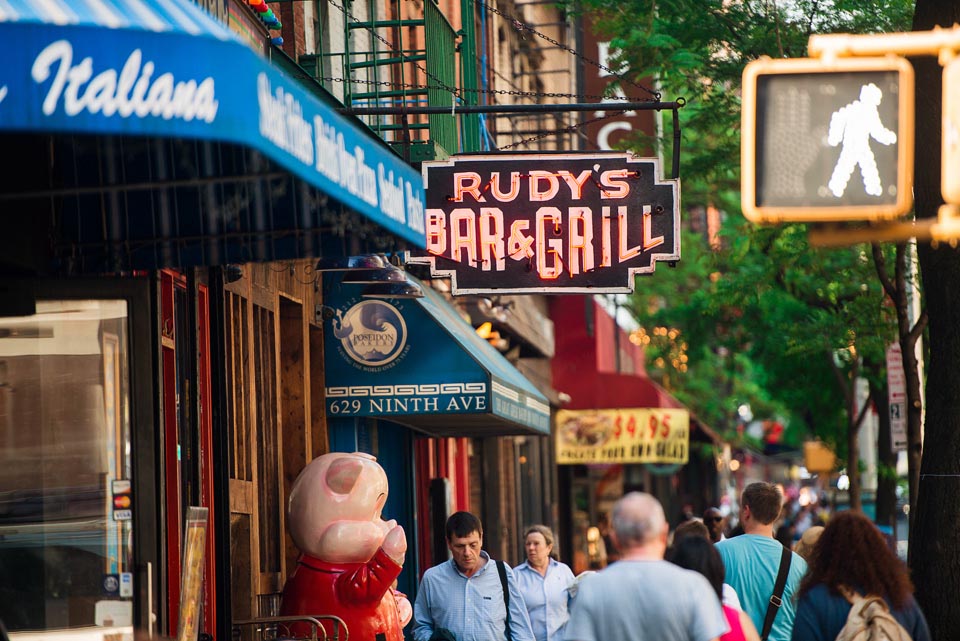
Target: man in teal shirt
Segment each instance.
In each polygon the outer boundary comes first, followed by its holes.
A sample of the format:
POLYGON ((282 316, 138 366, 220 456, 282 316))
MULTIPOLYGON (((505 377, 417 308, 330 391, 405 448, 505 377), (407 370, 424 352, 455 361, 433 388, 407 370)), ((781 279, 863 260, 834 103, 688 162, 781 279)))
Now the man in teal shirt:
MULTIPOLYGON (((738 594, 743 609, 751 618, 758 631, 762 630, 781 561, 783 547, 773 536, 773 525, 782 512, 783 496, 778 486, 770 483, 757 482, 747 486, 741 494, 740 521, 745 534, 716 543, 716 548, 720 553, 726 569, 726 583, 730 584, 738 594)), ((768 637, 769 641, 790 641, 792 633, 796 604, 795 598, 801 580, 807 569, 807 564, 798 554, 791 552, 791 562, 786 584, 781 598, 782 604, 777 613, 768 637)))

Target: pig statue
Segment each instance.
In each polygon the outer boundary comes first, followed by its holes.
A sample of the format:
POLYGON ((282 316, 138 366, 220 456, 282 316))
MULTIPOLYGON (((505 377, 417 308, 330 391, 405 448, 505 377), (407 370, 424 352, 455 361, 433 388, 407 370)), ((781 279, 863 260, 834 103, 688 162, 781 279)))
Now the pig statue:
POLYGON ((386 474, 374 457, 363 453, 329 453, 316 458, 303 469, 292 487, 288 508, 288 523, 292 539, 302 553, 296 569, 284 586, 280 615, 336 615, 345 621, 351 641, 403 641, 402 629, 412 616, 412 608, 408 600, 392 587, 401 570, 407 546, 404 531, 394 520, 383 521, 380 515, 387 498, 388 486, 386 474))

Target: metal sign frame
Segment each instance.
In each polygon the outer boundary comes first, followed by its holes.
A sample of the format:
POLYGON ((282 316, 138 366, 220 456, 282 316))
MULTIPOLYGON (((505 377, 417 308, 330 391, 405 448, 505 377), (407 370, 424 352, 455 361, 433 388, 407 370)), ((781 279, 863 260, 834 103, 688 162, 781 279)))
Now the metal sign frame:
POLYGON ((746 218, 755 223, 807 222, 830 222, 860 220, 887 220, 901 217, 912 208, 912 197, 914 141, 914 74, 912 66, 905 58, 888 56, 872 58, 844 58, 827 60, 814 58, 790 59, 761 58, 748 64, 743 73, 741 152, 742 171, 741 182, 741 206, 746 218), (757 109, 758 79, 763 76, 781 76, 791 74, 829 74, 858 72, 897 72, 899 81, 898 98, 896 201, 891 204, 876 205, 804 206, 757 205, 757 109))

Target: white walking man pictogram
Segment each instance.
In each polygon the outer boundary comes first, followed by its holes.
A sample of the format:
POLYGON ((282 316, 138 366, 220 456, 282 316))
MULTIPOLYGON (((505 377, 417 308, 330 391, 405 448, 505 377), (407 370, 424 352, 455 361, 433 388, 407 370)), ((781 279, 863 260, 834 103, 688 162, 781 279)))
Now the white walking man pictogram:
POLYGON ((869 139, 871 138, 884 145, 896 144, 897 134, 882 125, 877 108, 882 99, 882 92, 874 83, 861 86, 860 98, 848 104, 832 114, 828 134, 828 144, 834 147, 842 143, 841 153, 828 184, 830 191, 837 197, 842 197, 855 167, 859 165, 866 193, 875 196, 882 196, 882 186, 874 155, 870 147, 869 139))

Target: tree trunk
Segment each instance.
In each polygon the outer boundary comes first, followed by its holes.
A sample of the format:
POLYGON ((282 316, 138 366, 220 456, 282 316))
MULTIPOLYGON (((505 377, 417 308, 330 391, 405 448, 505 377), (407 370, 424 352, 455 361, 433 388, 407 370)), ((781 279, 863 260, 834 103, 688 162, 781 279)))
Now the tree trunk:
MULTIPOLYGON (((915 512, 913 508, 917 506, 920 478, 923 435, 923 407, 920 387, 919 362, 915 351, 919 333, 911 331, 908 336, 901 336, 900 340, 905 377, 907 404, 907 447, 910 515, 909 521, 912 525, 915 512)), ((929 306, 924 313, 926 318, 929 318, 929 306)))
MULTIPOLYGON (((918 357, 915 348, 926 327, 928 315, 924 309, 911 327, 907 284, 908 278, 909 248, 906 243, 897 243, 895 257, 895 274, 892 280, 886 270, 883 251, 875 242, 872 247, 874 262, 880 281, 895 307, 898 327, 898 343, 901 349, 901 361, 905 377, 908 456, 909 506, 916 507, 916 497, 919 486, 919 477, 921 450, 922 406, 918 357)), ((887 433, 883 438, 879 455, 881 464, 886 464, 885 455, 893 459, 892 464, 896 463, 896 455, 893 451, 889 436, 890 426, 888 391, 878 389, 875 398, 882 401, 887 410, 881 413, 881 436, 885 426, 887 433)), ((878 497, 878 523, 881 515, 880 497, 878 497)), ((895 492, 896 477, 889 480, 895 492)), ((914 275, 910 273, 910 281, 914 283, 914 275)), ((881 483, 878 487, 878 491, 886 487, 881 483)))
POLYGON ((855 405, 852 405, 848 412, 847 439, 848 454, 847 459, 847 474, 849 482, 849 509, 855 511, 862 511, 861 490, 861 475, 859 467, 859 454, 858 435, 860 423, 857 419, 855 405))
POLYGON ((857 388, 856 384, 860 370, 857 358, 854 358, 849 371, 844 371, 837 363, 832 354, 828 356, 837 383, 846 400, 847 412, 846 438, 847 442, 847 459, 846 464, 848 484, 849 509, 862 512, 861 488, 859 461, 858 433, 867 407, 869 407, 871 400, 868 398, 862 411, 858 415, 857 400, 857 388))
MULTIPOLYGON (((929 323, 930 357, 927 370, 925 438, 928 446, 923 448, 918 495, 912 520, 909 554, 918 600, 926 616, 934 639, 954 639, 960 637, 960 573, 955 571, 960 565, 960 492, 960 416, 956 402, 960 395, 960 323, 956 323, 960 315, 960 253, 944 243, 935 248, 922 243, 918 248, 929 323)), ((934 55, 913 60, 916 73, 915 207, 918 218, 935 217, 940 204, 941 86, 941 69, 934 55)), ((929 30, 938 25, 948 27, 960 20, 960 6, 950 0, 917 0, 913 26, 914 30, 929 30)), ((917 453, 912 440, 909 444, 911 456, 917 453)))
POLYGON ((895 471, 896 467, 897 456, 892 447, 888 392, 887 387, 874 387, 871 382, 875 406, 878 416, 878 472, 875 522, 892 528, 893 533, 897 535, 896 528, 896 494, 897 480, 895 471))

